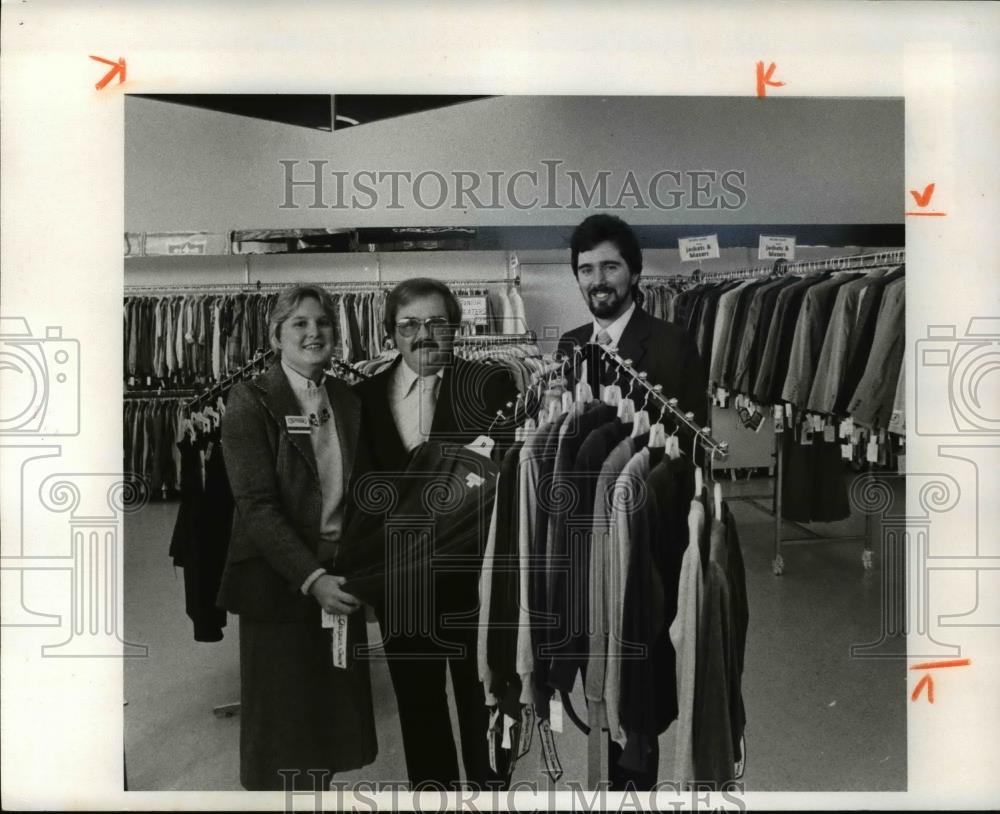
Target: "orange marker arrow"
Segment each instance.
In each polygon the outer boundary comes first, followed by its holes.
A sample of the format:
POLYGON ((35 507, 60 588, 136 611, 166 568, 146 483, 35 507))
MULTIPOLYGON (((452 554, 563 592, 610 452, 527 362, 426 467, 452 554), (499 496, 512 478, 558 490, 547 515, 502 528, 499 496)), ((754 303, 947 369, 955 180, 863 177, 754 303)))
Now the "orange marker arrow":
POLYGON ((929 203, 935 189, 935 183, 930 183, 925 188, 922 193, 918 193, 916 190, 910 190, 909 192, 914 199, 918 207, 926 207, 929 203))
POLYGON ((765 73, 764 64, 761 60, 756 63, 756 78, 757 96, 762 98, 766 96, 766 86, 779 87, 786 85, 781 81, 772 81, 771 78, 776 68, 776 64, 771 62, 765 73))
POLYGON ((934 687, 932 674, 928 673, 920 679, 911 695, 911 701, 916 701, 920 694, 925 685, 927 688, 927 695, 929 703, 934 704, 934 687))
POLYGON ((123 83, 126 78, 126 63, 124 58, 119 58, 117 62, 93 55, 89 55, 90 58, 96 61, 113 66, 111 70, 98 82, 94 85, 97 90, 101 90, 109 84, 117 73, 119 76, 119 84, 123 83))

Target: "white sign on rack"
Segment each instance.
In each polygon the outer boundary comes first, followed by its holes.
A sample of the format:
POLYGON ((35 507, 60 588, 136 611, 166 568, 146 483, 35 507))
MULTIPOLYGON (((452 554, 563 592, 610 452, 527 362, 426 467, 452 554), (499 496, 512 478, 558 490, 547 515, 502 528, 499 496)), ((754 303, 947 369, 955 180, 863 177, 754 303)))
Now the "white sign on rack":
POLYGON ((486 296, 479 295, 477 296, 463 296, 458 298, 461 306, 463 322, 478 325, 486 325, 487 321, 487 300, 486 296))
POLYGON ((782 258, 790 260, 794 260, 795 256, 796 237, 759 235, 758 260, 774 260, 782 258))
POLYGON ((681 262, 697 261, 716 258, 720 258, 717 234, 698 237, 678 238, 678 245, 681 262))

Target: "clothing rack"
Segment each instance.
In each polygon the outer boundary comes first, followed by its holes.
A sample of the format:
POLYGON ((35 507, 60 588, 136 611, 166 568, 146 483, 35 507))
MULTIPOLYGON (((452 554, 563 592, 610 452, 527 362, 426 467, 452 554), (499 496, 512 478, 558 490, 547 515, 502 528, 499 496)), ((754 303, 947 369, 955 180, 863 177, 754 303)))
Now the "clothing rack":
MULTIPOLYGON (((259 280, 254 283, 194 283, 170 285, 126 285, 123 290, 125 296, 140 295, 171 294, 247 293, 280 291, 295 284, 291 282, 263 282, 259 280)), ((313 281, 306 283, 337 291, 366 291, 391 289, 397 283, 392 281, 371 280, 373 281, 313 281)), ((472 288, 505 285, 520 286, 520 279, 516 277, 508 278, 480 280, 472 279, 453 279, 439 281, 451 287, 472 288)))
MULTIPOLYGON (((804 273, 827 270, 836 271, 849 271, 864 268, 873 268, 905 262, 905 248, 881 252, 853 255, 846 255, 824 259, 787 263, 780 266, 782 273, 804 273)), ((733 270, 701 273, 700 282, 733 279, 746 279, 758 276, 765 276, 774 272, 778 263, 768 266, 752 266, 733 270)))
MULTIPOLYGON (((746 501, 774 517, 774 556, 771 569, 776 577, 784 573, 783 545, 824 540, 854 540, 859 539, 863 541, 862 564, 864 570, 872 570, 871 515, 866 513, 864 535, 842 535, 834 537, 816 534, 797 521, 783 521, 784 454, 784 432, 775 432, 775 484, 771 510, 766 509, 759 501, 759 496, 743 496, 734 499, 746 501), (782 539, 782 522, 790 522, 805 536, 794 538, 782 539)), ((744 279, 772 274, 778 268, 784 273, 805 273, 821 271, 855 271, 905 263, 905 248, 887 251, 827 258, 819 260, 751 267, 735 270, 703 274, 701 280, 706 281, 734 279, 744 279)))
POLYGON ((520 334, 477 334, 459 335, 455 337, 454 344, 466 344, 470 345, 481 344, 533 344, 538 340, 534 331, 528 331, 520 334))

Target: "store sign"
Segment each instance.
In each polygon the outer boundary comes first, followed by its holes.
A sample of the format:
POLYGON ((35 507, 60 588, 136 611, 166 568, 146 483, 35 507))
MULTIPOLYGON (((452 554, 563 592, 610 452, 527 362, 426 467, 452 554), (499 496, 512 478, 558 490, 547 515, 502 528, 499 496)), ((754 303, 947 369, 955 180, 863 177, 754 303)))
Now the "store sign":
POLYGON ((717 234, 707 236, 686 238, 679 238, 678 243, 681 261, 697 261, 716 258, 720 257, 717 234))
POLYGON ((758 259, 763 260, 774 260, 783 258, 794 261, 796 237, 788 237, 759 235, 759 244, 758 259))
POLYGON ((458 298, 462 309, 462 321, 465 323, 471 323, 475 325, 486 325, 487 321, 487 300, 486 296, 464 296, 458 298))

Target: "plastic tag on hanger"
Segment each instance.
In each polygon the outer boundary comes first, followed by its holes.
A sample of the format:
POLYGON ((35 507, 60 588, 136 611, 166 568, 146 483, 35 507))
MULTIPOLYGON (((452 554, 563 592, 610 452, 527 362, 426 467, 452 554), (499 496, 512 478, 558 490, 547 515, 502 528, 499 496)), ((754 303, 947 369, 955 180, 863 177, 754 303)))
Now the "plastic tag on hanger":
POLYGON ((604 388, 603 400, 606 405, 617 407, 621 401, 622 395, 621 389, 616 385, 610 385, 604 388))
POLYGON ((849 443, 842 443, 841 446, 841 457, 845 460, 850 460, 852 457, 852 452, 853 446, 849 443))
POLYGON ((839 431, 839 438, 849 438, 853 431, 853 420, 850 416, 840 422, 839 431))
POLYGON ((832 422, 827 421, 824 425, 823 436, 824 434, 824 441, 829 442, 834 442, 836 439, 836 432, 832 422))
POLYGON ((594 397, 590 385, 585 380, 581 380, 575 387, 575 401, 585 404, 590 403, 594 397))
POLYGON ((473 441, 465 447, 467 449, 483 456, 489 459, 494 446, 493 439, 481 434, 473 441))
POLYGON ((634 419, 635 413, 634 402, 629 398, 622 398, 619 402, 617 416, 622 423, 632 423, 634 419))
POLYGON ((650 426, 649 430, 650 434, 648 445, 649 448, 658 448, 666 450, 667 442, 664 424, 657 423, 650 426))
POLYGON ((640 435, 651 431, 648 411, 640 410, 635 412, 633 419, 633 429, 631 435, 633 439, 640 435))

